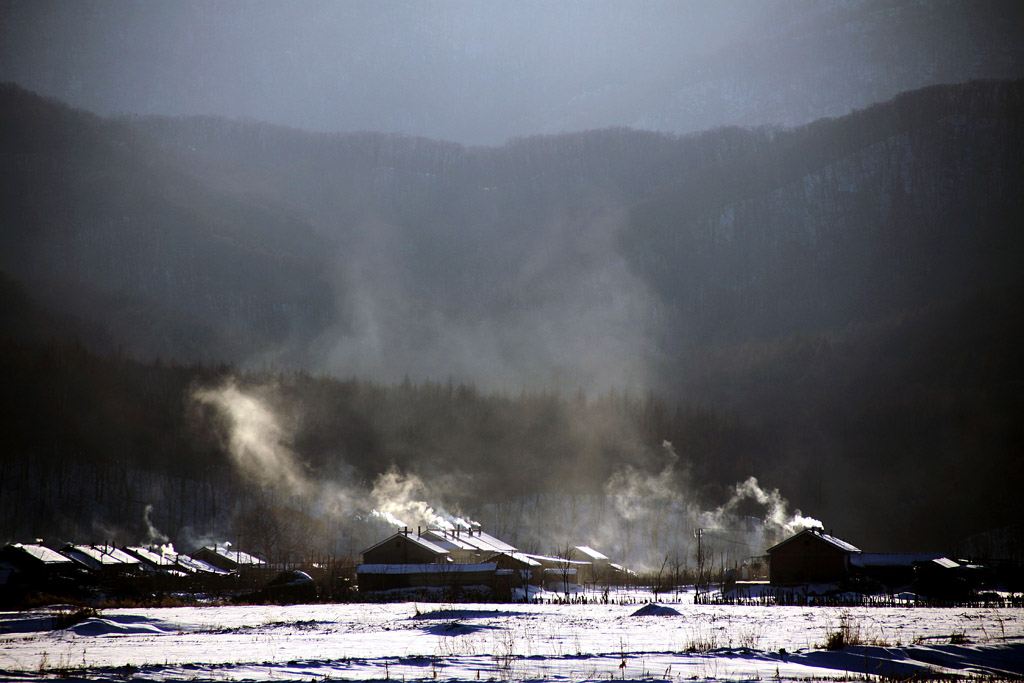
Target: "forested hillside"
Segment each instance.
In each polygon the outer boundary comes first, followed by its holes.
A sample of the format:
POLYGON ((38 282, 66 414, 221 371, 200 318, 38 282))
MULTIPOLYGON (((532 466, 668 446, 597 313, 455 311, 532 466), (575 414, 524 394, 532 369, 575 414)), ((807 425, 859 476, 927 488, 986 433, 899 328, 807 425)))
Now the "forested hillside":
MULTIPOLYGON (((553 502, 571 494, 614 499, 617 488, 685 509, 690 526, 725 505, 750 475, 863 548, 946 550, 968 535, 1005 524, 1021 474, 1021 259, 1024 221, 1024 82, 984 82, 915 91, 864 111, 794 129, 721 129, 681 137, 619 129, 518 140, 501 147, 479 148, 380 134, 323 135, 224 119, 102 119, 7 85, 0 89, 0 196, 4 387, 3 532, 11 536, 148 533, 142 512, 173 538, 239 534, 269 508, 309 529, 322 525, 332 551, 349 552, 360 540, 339 541, 359 505, 331 514, 318 487, 289 491, 252 485, 231 457, 231 422, 198 394, 229 386, 258 400, 281 424, 275 434, 306 481, 332 481, 366 493, 389 472, 418 477, 435 503, 490 521, 522 545, 552 543, 580 520, 553 502)), ((748 502, 730 513, 763 514, 748 502)))

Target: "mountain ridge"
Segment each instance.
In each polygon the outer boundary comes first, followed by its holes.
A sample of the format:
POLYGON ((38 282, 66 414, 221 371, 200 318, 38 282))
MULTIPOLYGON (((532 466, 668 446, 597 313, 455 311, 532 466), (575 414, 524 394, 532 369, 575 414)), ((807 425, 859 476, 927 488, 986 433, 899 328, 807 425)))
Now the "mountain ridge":
MULTIPOLYGON (((665 364, 690 347, 800 332, 813 333, 855 320, 867 321, 1012 280, 1021 243, 1012 228, 1024 211, 1012 188, 1024 181, 1013 143, 1021 137, 1022 81, 930 87, 846 116, 792 129, 722 129, 678 137, 621 128, 528 138, 497 148, 474 148, 422 139, 378 134, 315 134, 223 119, 102 119, 36 100, 9 85, 3 172, 15 181, 4 196, 6 271, 45 293, 50 306, 79 289, 124 311, 143 311, 140 325, 127 316, 112 327, 144 333, 131 344, 144 357, 173 357, 182 337, 146 342, 144 329, 165 314, 191 321, 190 348, 207 351, 183 359, 274 362, 393 380, 430 371, 496 388, 516 377, 532 382, 646 388, 652 375, 678 379, 665 364), (46 106, 54 123, 50 130, 31 123, 46 106), (464 363, 446 345, 482 355, 464 363)), ((103 322, 84 300, 71 313, 103 322)))

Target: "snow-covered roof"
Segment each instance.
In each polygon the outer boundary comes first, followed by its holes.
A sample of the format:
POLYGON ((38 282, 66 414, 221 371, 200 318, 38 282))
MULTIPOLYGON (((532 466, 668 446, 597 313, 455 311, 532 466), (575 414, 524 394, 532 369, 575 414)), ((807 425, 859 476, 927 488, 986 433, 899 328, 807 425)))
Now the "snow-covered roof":
POLYGON ((851 544, 836 537, 826 534, 819 529, 814 528, 812 529, 806 529, 791 537, 775 545, 768 549, 768 553, 796 539, 806 535, 811 535, 845 552, 852 553, 859 553, 862 551, 851 544))
POLYGON ((98 545, 94 548, 110 556, 119 562, 125 564, 130 564, 135 565, 140 564, 140 560, 121 549, 111 545, 98 545))
POLYGON ((67 564, 73 561, 64 555, 45 546, 37 544, 23 544, 17 543, 12 546, 18 548, 40 561, 49 564, 67 564))
POLYGON ((475 550, 485 552, 513 552, 518 551, 515 547, 480 530, 452 532, 440 529, 429 529, 423 533, 442 546, 447 544, 459 550, 475 550))
POLYGON ((186 570, 191 572, 219 574, 222 575, 230 574, 231 572, 221 569, 201 560, 196 559, 183 554, 179 554, 176 559, 177 565, 186 570))
POLYGON ((526 556, 535 560, 542 564, 546 564, 569 565, 569 566, 574 565, 583 566, 592 564, 591 562, 584 560, 569 560, 560 557, 535 554, 526 554, 526 556))
POLYGON ((253 555, 237 550, 232 550, 230 546, 221 546, 216 544, 212 546, 205 546, 199 550, 207 550, 240 566, 260 566, 266 564, 263 560, 253 555))
POLYGON ((122 561, 92 546, 69 544, 62 549, 62 553, 78 561, 82 564, 92 569, 98 569, 105 567, 123 565, 122 561))
POLYGON ((487 563, 455 564, 367 564, 359 565, 356 570, 356 574, 439 574, 483 572, 495 571, 498 565, 492 561, 487 563))
POLYGON ((938 557, 930 561, 944 568, 949 569, 954 569, 960 567, 959 563, 949 558, 945 557, 938 557))
POLYGON ((430 542, 443 549, 447 552, 456 551, 472 551, 476 550, 475 546, 455 536, 444 536, 439 532, 428 530, 420 538, 428 537, 430 542))
POLYGON ((576 546, 575 549, 578 552, 594 561, 606 561, 610 559, 607 556, 588 546, 582 545, 584 546, 576 546))
POLYGON ((434 541, 423 536, 410 533, 398 532, 362 551, 363 554, 370 552, 379 547, 397 538, 403 538, 437 555, 447 555, 450 551, 441 544, 434 541))
POLYGON ((149 548, 139 546, 137 547, 127 547, 126 550, 142 560, 153 566, 170 568, 176 565, 177 555, 162 552, 149 548))
POLYGON ((541 563, 528 554, 519 552, 503 552, 496 555, 503 555, 514 559, 528 566, 535 567, 541 566, 541 563))

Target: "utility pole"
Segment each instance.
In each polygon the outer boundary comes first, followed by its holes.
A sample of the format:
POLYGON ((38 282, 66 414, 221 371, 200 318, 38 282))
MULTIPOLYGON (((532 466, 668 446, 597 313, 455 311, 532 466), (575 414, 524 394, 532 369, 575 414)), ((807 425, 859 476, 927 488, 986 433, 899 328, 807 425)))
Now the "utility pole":
POLYGON ((698 570, 695 594, 699 595, 703 572, 703 559, 704 561, 702 546, 702 538, 704 530, 699 528, 694 532, 698 542, 697 553, 697 572, 698 570))

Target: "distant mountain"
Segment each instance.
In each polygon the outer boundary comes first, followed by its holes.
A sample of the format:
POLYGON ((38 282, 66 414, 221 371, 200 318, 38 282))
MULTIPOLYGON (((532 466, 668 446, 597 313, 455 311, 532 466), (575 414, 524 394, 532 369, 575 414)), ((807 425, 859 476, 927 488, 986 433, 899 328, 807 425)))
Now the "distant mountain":
POLYGON ((581 129, 613 123, 645 129, 684 133, 724 126, 797 126, 825 117, 837 117, 922 87, 987 78, 1007 79, 1024 77, 1024 48, 1020 28, 1024 23, 1024 9, 1019 3, 990 0, 978 2, 891 0, 859 0, 837 3, 772 2, 749 8, 751 22, 737 39, 694 60, 667 61, 651 69, 658 77, 648 79, 645 75, 572 99, 549 113, 548 131, 581 129))
POLYGON ((146 357, 279 363, 386 379, 456 377, 488 388, 650 386, 678 390, 680 353, 767 337, 820 331, 881 318, 1005 285, 1017 278, 1024 210, 1021 149, 1022 82, 981 82, 919 90, 853 114, 792 129, 720 129, 682 137, 619 129, 520 140, 500 148, 477 148, 384 134, 323 135, 224 119, 101 119, 6 85, 3 91, 4 224, 2 268, 52 308, 104 325, 108 337, 146 357))
POLYGON ((269 346, 312 334, 330 319, 331 307, 323 272, 325 249, 308 226, 257 198, 241 199, 209 191, 194 175, 184 171, 127 125, 98 118, 8 85, 2 88, 2 188, 0 195, 3 215, 2 266, 55 312, 67 312, 106 328, 106 337, 143 355, 213 360, 239 358, 269 346))

